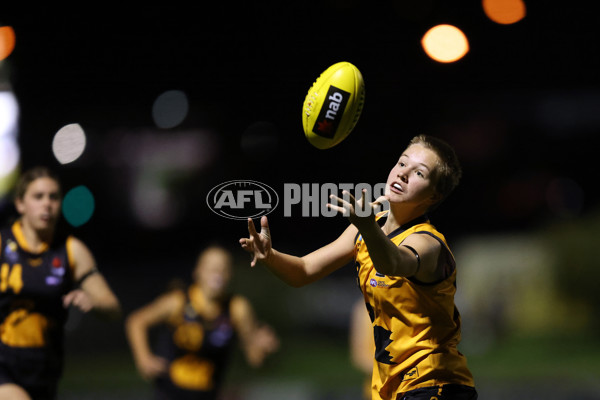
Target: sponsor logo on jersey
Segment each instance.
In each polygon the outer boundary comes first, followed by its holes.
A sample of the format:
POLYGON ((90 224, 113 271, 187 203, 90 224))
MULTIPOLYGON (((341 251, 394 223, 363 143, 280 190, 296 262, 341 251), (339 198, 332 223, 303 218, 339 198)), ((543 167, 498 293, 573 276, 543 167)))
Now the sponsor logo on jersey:
POLYGON ((19 257, 17 251, 18 247, 17 243, 10 239, 8 239, 4 252, 6 257, 8 261, 13 263, 18 261, 19 257))
POLYGON ((263 183, 251 180, 234 180, 219 184, 211 189, 206 198, 208 207, 215 213, 220 216, 231 219, 240 220, 245 220, 248 218, 257 218, 270 213, 277 207, 279 199, 277 193, 269 186, 263 183))
POLYGON ((33 267, 37 267, 41 265, 43 261, 43 259, 41 258, 29 258, 28 261, 29 265, 33 267))
POLYGON ((49 286, 57 286, 57 285, 61 284, 62 280, 62 278, 63 277, 59 276, 50 275, 46 277, 46 284, 49 286))
POLYGON ((369 285, 374 288, 389 288, 389 284, 382 280, 379 280, 379 281, 373 278, 369 280, 369 285))
POLYGON ((65 268, 64 268, 62 260, 57 256, 55 257, 54 257, 51 264, 52 266, 51 271, 52 275, 57 276, 63 276, 65 273, 65 268))
POLYGON ((350 93, 331 85, 327 93, 325 101, 322 106, 317 119, 313 127, 312 131, 319 136, 331 139, 333 138, 342 118, 346 105, 350 96, 350 93))

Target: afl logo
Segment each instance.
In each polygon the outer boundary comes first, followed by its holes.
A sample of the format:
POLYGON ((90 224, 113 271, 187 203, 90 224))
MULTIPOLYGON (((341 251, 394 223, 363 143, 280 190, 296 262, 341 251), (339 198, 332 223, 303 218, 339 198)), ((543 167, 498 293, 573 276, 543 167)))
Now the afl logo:
POLYGON ((269 186, 260 182, 249 180, 234 180, 219 184, 211 189, 208 194, 206 199, 208 207, 218 215, 229 219, 244 220, 248 218, 256 218, 270 213, 278 206, 278 194, 269 186))
POLYGON ((373 287, 377 287, 378 285, 377 281, 374 279, 370 279, 369 284, 373 287))

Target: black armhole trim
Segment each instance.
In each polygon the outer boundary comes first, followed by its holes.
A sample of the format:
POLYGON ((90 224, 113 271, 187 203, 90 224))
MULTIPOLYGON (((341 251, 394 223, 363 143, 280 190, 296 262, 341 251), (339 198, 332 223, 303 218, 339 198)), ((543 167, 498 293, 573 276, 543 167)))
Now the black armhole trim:
POLYGON ((418 280, 413 277, 407 277, 410 281, 423 286, 432 286, 440 283, 449 278, 452 274, 456 268, 456 264, 454 259, 449 249, 445 243, 441 239, 431 232, 425 231, 418 231, 417 234, 426 234, 436 239, 442 246, 447 262, 451 267, 451 269, 446 276, 442 279, 432 282, 426 283, 428 282, 422 282, 418 280))
POLYGON ((82 283, 89 277, 94 274, 99 273, 99 271, 97 268, 93 268, 93 269, 84 274, 77 282, 77 286, 81 286, 82 283))
POLYGON ((421 260, 420 261, 420 257, 418 253, 412 246, 406 245, 401 245, 404 247, 408 249, 415 255, 417 262, 417 267, 416 271, 414 275, 415 275, 419 272, 421 260))

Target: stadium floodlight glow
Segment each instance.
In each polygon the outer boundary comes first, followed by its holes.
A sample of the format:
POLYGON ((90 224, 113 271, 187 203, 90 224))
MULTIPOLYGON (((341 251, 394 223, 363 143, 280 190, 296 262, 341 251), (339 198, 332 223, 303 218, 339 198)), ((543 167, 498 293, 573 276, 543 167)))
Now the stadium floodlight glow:
POLYGON ((482 6, 485 13, 488 18, 496 23, 506 25, 515 23, 523 19, 526 15, 526 7, 523 0, 482 0, 482 6))
POLYGON ((20 152, 19 147, 15 138, 9 137, 0 137, 0 179, 8 175, 12 172, 18 167, 20 159, 20 152))
POLYGON ((462 58, 469 50, 469 44, 466 36, 460 29, 452 25, 442 24, 433 27, 426 32, 421 41, 423 49, 429 57, 436 61, 443 63, 448 63, 456 61, 462 58))
POLYGON ((16 136, 17 123, 19 112, 19 107, 15 95, 10 91, 0 91, 0 137, 11 136, 16 136))

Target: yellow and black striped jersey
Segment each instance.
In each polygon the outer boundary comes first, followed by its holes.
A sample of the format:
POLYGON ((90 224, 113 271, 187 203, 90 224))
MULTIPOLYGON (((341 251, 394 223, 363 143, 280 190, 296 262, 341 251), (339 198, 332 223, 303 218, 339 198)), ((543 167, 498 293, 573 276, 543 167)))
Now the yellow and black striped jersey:
POLYGON ((62 304, 62 297, 73 288, 73 261, 68 249, 70 237, 47 244, 38 252, 32 252, 25 239, 19 222, 15 222, 11 227, 0 232, 0 344, 11 348, 20 349, 53 348, 59 354, 62 348, 63 327, 67 317, 67 311, 62 304))
MULTIPOLYGON (((446 278, 439 282, 428 284, 420 283, 409 277, 381 275, 377 270, 360 235, 355 239, 355 258, 359 283, 373 326, 376 349, 372 383, 373 399, 396 399, 397 394, 424 387, 448 384, 475 386, 464 356, 456 349, 461 337, 460 330, 461 322, 460 315, 454 303, 454 295, 456 291, 456 273, 454 257, 443 235, 436 230, 426 217, 421 217, 389 234, 389 239, 398 246, 411 234, 429 234, 441 243, 446 261, 446 278)), ((376 216, 381 226, 386 219, 387 211, 376 216)))
POLYGON ((202 317, 203 305, 201 288, 196 284, 192 284, 185 291, 185 304, 183 309, 169 320, 160 338, 157 348, 157 354, 169 360, 169 369, 167 377, 159 379, 157 383, 163 391, 181 395, 181 390, 194 392, 198 399, 212 399, 218 394, 230 353, 236 338, 235 332, 229 310, 231 298, 226 298, 222 303, 222 312, 213 320, 208 320, 202 317))

